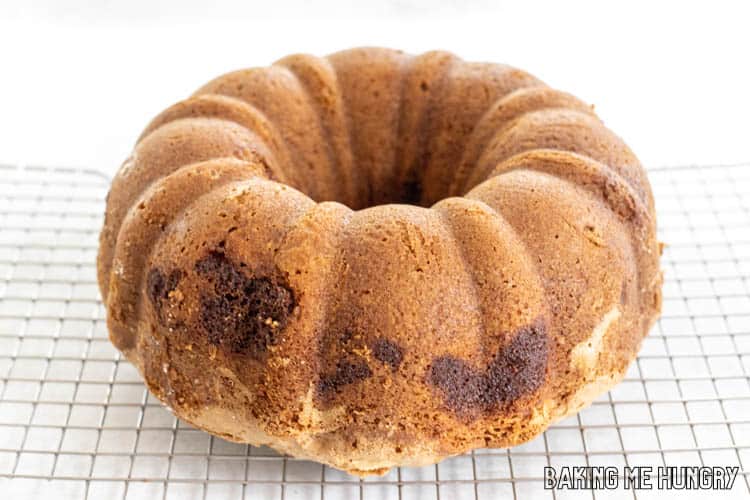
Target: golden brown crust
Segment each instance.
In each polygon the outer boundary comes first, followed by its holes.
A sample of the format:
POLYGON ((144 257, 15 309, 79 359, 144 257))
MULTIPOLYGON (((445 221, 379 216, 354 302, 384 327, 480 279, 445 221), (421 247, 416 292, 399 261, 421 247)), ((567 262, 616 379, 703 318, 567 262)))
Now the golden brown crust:
POLYGON ((236 71, 210 82, 190 98, 167 109, 151 122, 114 181, 109 196, 98 261, 99 282, 107 308, 111 340, 140 370, 150 390, 180 417, 226 439, 266 446, 362 475, 382 473, 396 465, 423 465, 479 447, 508 447, 531 439, 556 420, 578 410, 621 379, 660 309, 661 286, 653 202, 646 176, 632 152, 596 118, 590 107, 570 95, 549 88, 527 73, 502 65, 467 63, 443 51, 414 56, 391 50, 365 47, 320 58, 304 55, 287 56, 270 67, 236 71))

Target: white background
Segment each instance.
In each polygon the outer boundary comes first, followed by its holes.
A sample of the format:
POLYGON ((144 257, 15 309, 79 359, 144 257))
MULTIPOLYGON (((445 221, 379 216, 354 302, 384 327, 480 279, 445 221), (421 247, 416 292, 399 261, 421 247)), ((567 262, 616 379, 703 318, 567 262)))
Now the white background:
POLYGON ((418 3, 411 0, 383 0, 366 4, 349 0, 327 1, 152 2, 143 0, 126 2, 77 0, 73 1, 0 2, 0 162, 91 167, 112 172, 127 155, 136 137, 151 117, 220 73, 241 67, 265 65, 291 52, 323 54, 357 45, 381 45, 417 52, 438 48, 450 50, 467 59, 506 62, 532 72, 551 85, 573 93, 593 104, 606 123, 629 143, 647 166, 740 161, 750 160, 750 15, 742 3, 626 2, 616 5, 607 2, 503 3, 473 0, 418 3))

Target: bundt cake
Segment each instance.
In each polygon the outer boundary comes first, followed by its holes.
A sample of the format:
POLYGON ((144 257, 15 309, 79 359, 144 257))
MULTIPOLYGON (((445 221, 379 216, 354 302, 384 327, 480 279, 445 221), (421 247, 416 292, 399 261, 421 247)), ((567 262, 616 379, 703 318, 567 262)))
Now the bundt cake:
POLYGON ((582 408, 621 379, 660 310, 661 278, 653 199, 645 173, 631 150, 596 117, 591 107, 570 95, 550 88, 526 72, 503 65, 466 62, 444 51, 414 56, 388 49, 360 48, 325 56, 292 55, 267 67, 235 71, 210 82, 191 97, 168 108, 150 123, 113 181, 108 197, 98 260, 98 276, 112 342, 139 370, 151 391, 179 417, 226 440, 262 445, 361 475, 382 473, 392 466, 429 464, 478 447, 508 447, 531 439, 556 420, 582 408))

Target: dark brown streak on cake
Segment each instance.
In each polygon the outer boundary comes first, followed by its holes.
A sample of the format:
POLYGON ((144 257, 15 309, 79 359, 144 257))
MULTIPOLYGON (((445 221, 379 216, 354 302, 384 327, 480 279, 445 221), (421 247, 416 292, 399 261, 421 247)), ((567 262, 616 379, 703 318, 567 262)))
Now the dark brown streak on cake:
POLYGON ((183 276, 182 270, 175 269, 166 274, 158 268, 154 267, 147 273, 146 288, 147 294, 161 323, 167 323, 168 318, 165 318, 163 311, 165 304, 169 302, 171 293, 176 289, 183 276))
POLYGON ((368 378, 372 375, 372 371, 364 360, 350 360, 342 359, 337 363, 335 372, 321 376, 317 386, 317 394, 323 401, 330 401, 337 392, 343 387, 368 378))
POLYGON ((372 344, 372 355, 379 361, 390 366, 393 371, 397 370, 403 361, 403 349, 396 343, 384 338, 379 338, 372 344))
POLYGON ((435 358, 428 370, 427 381, 442 393, 445 405, 451 410, 463 418, 475 418, 481 414, 488 414, 539 388, 544 382, 549 348, 546 330, 542 322, 538 321, 533 324, 519 329, 507 346, 499 350, 487 368, 483 371, 476 369, 464 360, 448 355, 435 358))
POLYGON ((209 291, 202 293, 201 298, 200 322, 211 344, 219 346, 235 354, 248 354, 256 358, 262 356, 270 346, 278 343, 280 332, 284 329, 295 306, 294 294, 290 287, 280 279, 265 277, 247 277, 240 267, 231 262, 221 248, 210 252, 195 264, 195 269, 199 276, 210 281, 209 291))
POLYGON ((316 387, 316 396, 322 404, 331 403, 336 396, 345 387, 367 379, 372 376, 372 371, 366 360, 361 354, 365 346, 362 334, 355 328, 347 327, 340 333, 332 332, 328 335, 321 337, 318 349, 322 360, 326 359, 331 361, 323 362, 328 366, 335 364, 335 368, 329 369, 320 374, 316 387), (324 338, 335 339, 334 349, 327 351, 323 342, 324 338))

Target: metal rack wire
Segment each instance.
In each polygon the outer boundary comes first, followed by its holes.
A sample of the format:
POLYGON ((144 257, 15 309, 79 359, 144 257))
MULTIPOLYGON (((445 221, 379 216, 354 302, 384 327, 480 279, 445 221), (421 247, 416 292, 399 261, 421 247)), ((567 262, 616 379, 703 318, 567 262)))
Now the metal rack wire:
MULTIPOLYGON (((750 201, 750 165, 697 166, 654 169, 649 172, 657 200, 661 239, 669 243, 662 258, 665 277, 663 315, 644 344, 625 381, 577 415, 560 422, 532 442, 509 450, 481 450, 428 467, 395 469, 383 477, 361 480, 318 464, 282 456, 270 450, 228 443, 181 423, 148 394, 137 373, 109 343, 95 279, 95 254, 108 178, 88 170, 0 165, 0 479, 3 491, 10 491, 10 497, 101 498, 438 498, 564 497, 563 492, 542 489, 543 466, 575 465, 733 465, 741 468, 733 493, 750 495, 750 201)), ((598 497, 618 493, 629 499, 638 493, 589 491, 583 496, 598 497)))

